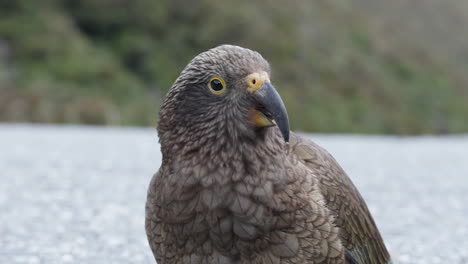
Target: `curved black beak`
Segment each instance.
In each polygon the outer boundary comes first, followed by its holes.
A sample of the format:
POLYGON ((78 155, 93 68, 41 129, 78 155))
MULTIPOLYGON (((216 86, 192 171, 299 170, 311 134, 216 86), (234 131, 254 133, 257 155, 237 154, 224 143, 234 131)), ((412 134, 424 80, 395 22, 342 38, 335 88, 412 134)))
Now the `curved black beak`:
POLYGON ((280 96, 277 91, 271 83, 267 81, 265 81, 260 89, 254 92, 252 96, 253 96, 259 105, 257 110, 264 114, 268 118, 272 119, 273 123, 277 125, 280 130, 285 142, 289 142, 289 132, 290 134, 288 115, 284 104, 280 96))

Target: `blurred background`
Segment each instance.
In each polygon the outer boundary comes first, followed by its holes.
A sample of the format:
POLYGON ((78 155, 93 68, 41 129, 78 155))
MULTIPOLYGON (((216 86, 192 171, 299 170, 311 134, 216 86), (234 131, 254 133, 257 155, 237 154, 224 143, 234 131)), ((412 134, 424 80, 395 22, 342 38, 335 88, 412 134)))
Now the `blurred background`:
POLYGON ((288 109, 292 129, 313 133, 306 136, 328 149, 348 173, 367 202, 396 264, 468 264, 468 179, 468 165, 466 161, 468 144, 468 0, 237 0, 0 0, 0 201, 0 263, 30 264, 95 263, 154 263, 144 230, 144 205, 151 176, 159 168, 162 159, 155 131, 161 101, 181 71, 195 55, 221 44, 235 44, 258 51, 272 64, 272 78, 288 109), (437 136, 386 136, 350 135, 345 133, 408 135, 432 134, 437 136), (33 125, 29 123, 103 125, 109 127, 46 125, 33 125), (321 135, 315 133, 341 133, 337 135, 321 135))
POLYGON ((468 8, 468 0, 432 0, 420 1, 330 0, 318 1, 298 0, 286 2, 275 0, 243 1, 199 0, 194 1, 168 0, 47 0, 38 1, 18 0, 0 0, 0 122, 72 123, 133 126, 155 126, 159 107, 162 98, 189 60, 199 53, 220 44, 235 44, 259 51, 272 64, 274 81, 287 105, 293 129, 314 132, 413 134, 439 134, 468 132, 468 8))

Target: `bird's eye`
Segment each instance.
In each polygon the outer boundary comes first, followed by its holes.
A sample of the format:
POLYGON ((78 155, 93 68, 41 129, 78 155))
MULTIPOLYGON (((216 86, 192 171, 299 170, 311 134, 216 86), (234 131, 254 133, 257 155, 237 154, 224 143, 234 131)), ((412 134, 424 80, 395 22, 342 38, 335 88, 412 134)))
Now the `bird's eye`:
POLYGON ((214 77, 212 78, 211 78, 208 84, 209 88, 212 93, 218 94, 222 94, 225 90, 225 84, 224 80, 220 77, 214 77))

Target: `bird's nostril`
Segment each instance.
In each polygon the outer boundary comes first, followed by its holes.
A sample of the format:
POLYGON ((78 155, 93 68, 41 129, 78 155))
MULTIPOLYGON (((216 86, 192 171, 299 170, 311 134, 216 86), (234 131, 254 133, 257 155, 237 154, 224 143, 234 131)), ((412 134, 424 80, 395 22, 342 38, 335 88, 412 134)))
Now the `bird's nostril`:
POLYGON ((256 91, 261 88, 265 81, 269 81, 269 78, 267 73, 265 72, 254 72, 250 74, 245 78, 245 84, 248 88, 248 90, 251 94, 252 93, 256 91))

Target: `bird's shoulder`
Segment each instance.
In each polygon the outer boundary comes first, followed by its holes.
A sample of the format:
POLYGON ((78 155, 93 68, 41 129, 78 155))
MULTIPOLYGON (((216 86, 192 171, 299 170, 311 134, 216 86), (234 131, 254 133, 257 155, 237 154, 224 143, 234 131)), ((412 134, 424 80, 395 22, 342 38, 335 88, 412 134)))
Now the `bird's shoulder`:
POLYGON ((311 171, 310 175, 317 178, 320 190, 325 200, 325 204, 335 217, 335 225, 340 228, 340 236, 343 244, 346 248, 347 257, 350 263, 388 263, 389 259, 389 255, 380 234, 364 200, 348 176, 331 154, 326 150, 317 144, 307 139, 296 134, 292 134, 289 146, 290 157, 307 166, 311 171))

